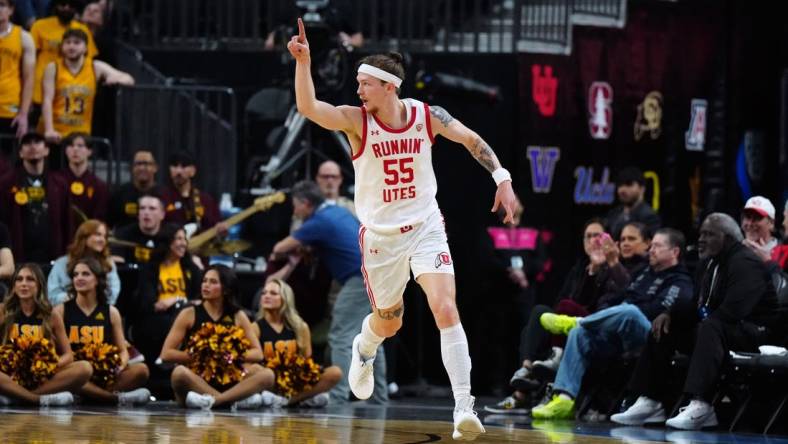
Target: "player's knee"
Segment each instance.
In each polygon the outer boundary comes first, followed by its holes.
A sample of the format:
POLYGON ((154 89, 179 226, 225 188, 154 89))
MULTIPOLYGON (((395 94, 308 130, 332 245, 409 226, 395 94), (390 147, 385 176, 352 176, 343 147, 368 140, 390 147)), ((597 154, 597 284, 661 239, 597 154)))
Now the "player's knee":
POLYGON ((436 319, 441 323, 455 323, 459 321, 459 316, 455 302, 450 298, 445 298, 433 306, 433 313, 436 319))

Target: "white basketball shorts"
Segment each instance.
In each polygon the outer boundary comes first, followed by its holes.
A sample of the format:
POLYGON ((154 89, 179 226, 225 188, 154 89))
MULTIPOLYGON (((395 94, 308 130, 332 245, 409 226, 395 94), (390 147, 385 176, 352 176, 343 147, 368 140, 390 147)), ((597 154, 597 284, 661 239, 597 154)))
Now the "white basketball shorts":
POLYGON ((375 309, 385 309, 395 306, 401 301, 407 283, 410 279, 411 270, 416 279, 423 273, 439 273, 454 274, 453 263, 448 245, 443 218, 440 212, 435 212, 425 221, 417 225, 401 227, 399 233, 391 234, 383 234, 371 231, 362 225, 359 232, 359 241, 362 258, 362 271, 371 305, 375 309))

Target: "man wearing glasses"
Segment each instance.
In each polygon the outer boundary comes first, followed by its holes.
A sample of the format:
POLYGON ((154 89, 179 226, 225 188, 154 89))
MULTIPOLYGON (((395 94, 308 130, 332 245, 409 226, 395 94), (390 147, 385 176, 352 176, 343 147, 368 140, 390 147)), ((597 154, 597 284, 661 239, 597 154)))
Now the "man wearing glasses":
POLYGON ((137 222, 138 206, 138 200, 140 196, 150 194, 159 195, 155 178, 157 170, 157 164, 152 152, 146 149, 139 149, 134 154, 131 167, 131 182, 120 185, 111 196, 108 224, 113 227, 118 227, 137 222))
POLYGON ((343 177, 339 165, 335 162, 331 160, 327 160, 320 165, 315 179, 327 203, 338 205, 347 209, 356 217, 355 206, 353 200, 339 194, 343 181, 343 177))

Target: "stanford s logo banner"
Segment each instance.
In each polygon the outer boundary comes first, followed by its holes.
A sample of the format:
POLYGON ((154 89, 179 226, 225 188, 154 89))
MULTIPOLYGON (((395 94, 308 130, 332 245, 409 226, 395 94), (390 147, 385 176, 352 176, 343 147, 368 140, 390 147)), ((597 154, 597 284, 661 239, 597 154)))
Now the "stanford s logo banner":
POLYGON ((692 151, 703 151, 705 143, 705 136, 707 116, 707 101, 702 99, 692 99, 691 104, 691 117, 689 127, 685 135, 685 145, 687 150, 692 151))
POLYGON ((612 107, 613 95, 613 90, 609 83, 605 82, 593 82, 589 89, 588 99, 589 121, 589 128, 590 134, 593 139, 608 139, 612 133, 613 113, 612 107))
POLYGON ((452 265, 451 258, 448 252, 441 252, 436 256, 435 263, 435 267, 436 269, 440 267, 442 265, 452 265))
POLYGON ((553 68, 548 65, 543 66, 535 64, 531 66, 532 74, 532 91, 533 101, 537 104, 540 114, 546 117, 550 117, 555 114, 558 79, 553 76, 553 68))
POLYGON ((534 193, 550 193, 556 164, 560 157, 560 149, 556 147, 549 147, 529 146, 527 149, 527 154, 530 165, 531 174, 532 188, 534 193))

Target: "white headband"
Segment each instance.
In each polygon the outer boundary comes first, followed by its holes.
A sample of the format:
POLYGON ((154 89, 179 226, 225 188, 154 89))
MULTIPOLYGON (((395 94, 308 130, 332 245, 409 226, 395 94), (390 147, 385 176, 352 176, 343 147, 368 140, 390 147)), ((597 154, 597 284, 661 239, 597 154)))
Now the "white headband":
POLYGON ((361 64, 358 69, 358 73, 364 73, 377 78, 383 81, 391 83, 396 87, 399 88, 402 82, 402 79, 390 73, 376 67, 366 64, 361 64))

